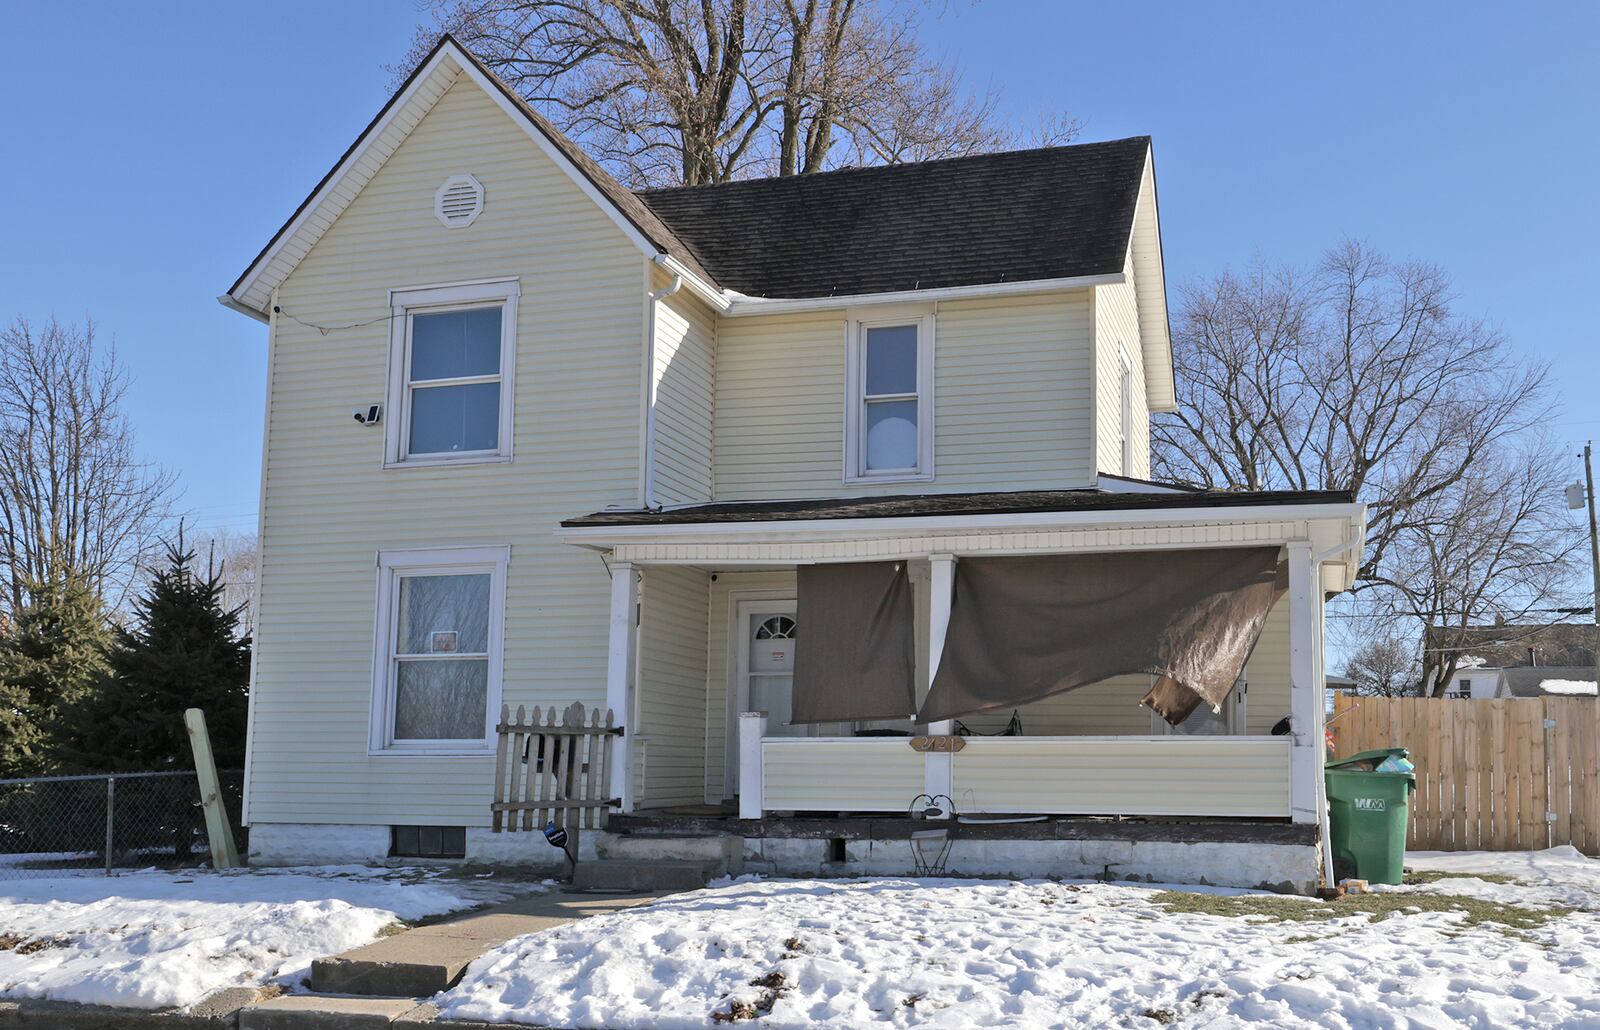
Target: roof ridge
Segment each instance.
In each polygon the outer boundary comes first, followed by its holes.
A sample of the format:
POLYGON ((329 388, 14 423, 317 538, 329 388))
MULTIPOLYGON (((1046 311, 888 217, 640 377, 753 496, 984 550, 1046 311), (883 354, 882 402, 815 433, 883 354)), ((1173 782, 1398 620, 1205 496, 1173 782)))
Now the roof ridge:
POLYGON ((1154 138, 1148 133, 1114 139, 996 151, 916 161, 836 168, 790 176, 765 176, 691 185, 651 187, 631 191, 638 196, 723 189, 756 184, 787 181, 809 181, 860 174, 888 173, 892 171, 990 159, 1062 151, 1078 151, 1137 142, 1152 143, 1154 138))

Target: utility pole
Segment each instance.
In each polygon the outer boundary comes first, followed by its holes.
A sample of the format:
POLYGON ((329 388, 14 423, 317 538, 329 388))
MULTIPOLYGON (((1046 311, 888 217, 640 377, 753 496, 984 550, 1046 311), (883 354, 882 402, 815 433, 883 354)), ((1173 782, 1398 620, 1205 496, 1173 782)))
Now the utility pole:
POLYGON ((1596 649, 1595 662, 1597 683, 1600 683, 1600 532, 1597 527, 1594 474, 1592 464, 1592 441, 1586 443, 1583 453, 1587 485, 1587 498, 1590 534, 1591 538, 1591 553, 1595 592, 1593 617, 1596 629, 1596 649))

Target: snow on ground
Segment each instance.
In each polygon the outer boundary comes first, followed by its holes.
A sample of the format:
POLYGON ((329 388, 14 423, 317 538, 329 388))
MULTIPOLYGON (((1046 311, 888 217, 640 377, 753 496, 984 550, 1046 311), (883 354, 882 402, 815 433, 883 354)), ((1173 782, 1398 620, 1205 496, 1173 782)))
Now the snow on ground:
POLYGON ((413 870, 325 867, 289 870, 141 872, 105 877, 80 875, 0 883, 0 997, 33 998, 148 1008, 188 1005, 223 987, 278 978, 297 979, 315 958, 368 943, 396 919, 408 921, 469 907, 506 895, 505 888, 438 878, 413 870))
POLYGON ((1600 911, 1600 861, 1589 859, 1570 845, 1537 852, 1407 852, 1406 859, 1407 868, 1446 874, 1448 878, 1418 889, 1463 895, 1506 904, 1537 905, 1559 905, 1600 911), (1471 874, 1483 874, 1498 879, 1509 877, 1518 881, 1510 884, 1480 880, 1471 874))
MULTIPOLYGON (((1520 932, 1487 923, 1468 925, 1463 911, 1400 911, 1384 918, 1353 911, 1337 918, 1287 921, 1167 909, 1163 900, 1318 908, 1324 903, 1220 890, 1166 896, 1158 885, 888 879, 826 880, 742 880, 511 941, 474 963, 459 986, 435 999, 450 1017, 576 1027, 663 1028, 708 1026, 716 1013, 758 1016, 760 1027, 1033 1027, 1302 1025, 1331 1027, 1600 1026, 1600 915, 1578 911, 1520 932)), ((1559 851, 1541 856, 1480 856, 1483 872, 1545 878, 1600 911, 1598 863, 1559 851)), ((1544 904, 1511 885, 1451 877, 1405 891, 1451 894, 1458 883, 1496 889, 1526 904, 1544 904)), ((1471 858, 1422 856, 1417 864, 1452 872, 1472 867, 1471 858)), ((1412 906, 1379 895, 1370 902, 1412 906)))

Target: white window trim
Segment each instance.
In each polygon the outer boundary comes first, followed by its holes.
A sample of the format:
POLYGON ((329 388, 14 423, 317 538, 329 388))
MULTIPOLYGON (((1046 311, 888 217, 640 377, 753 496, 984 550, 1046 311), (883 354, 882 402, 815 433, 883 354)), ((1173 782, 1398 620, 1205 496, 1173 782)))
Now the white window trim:
POLYGON ((412 468, 504 463, 512 461, 517 304, 520 291, 517 277, 419 286, 390 290, 391 325, 384 468, 412 468), (411 314, 487 305, 495 302, 502 305, 498 447, 493 450, 411 456, 406 453, 410 421, 408 366, 411 314))
POLYGON ((1119 382, 1120 406, 1120 427, 1121 476, 1132 476, 1133 458, 1133 371, 1132 360, 1125 346, 1119 340, 1118 349, 1121 370, 1119 382))
POLYGON ((368 756, 487 757, 495 754, 495 728, 501 708, 505 617, 506 575, 510 557, 510 546, 446 547, 429 549, 379 550, 377 558, 377 577, 368 756), (491 575, 488 629, 488 671, 484 738, 476 741, 394 741, 392 736, 395 675, 392 651, 398 613, 399 580, 409 575, 469 574, 486 572, 491 575))
POLYGON ((883 307, 850 312, 846 321, 846 375, 843 480, 846 484, 925 482, 935 479, 934 450, 934 398, 935 308, 929 304, 906 307, 883 307), (865 452, 865 389, 866 331, 871 327, 916 325, 918 331, 917 362, 918 466, 908 470, 867 471, 865 452))

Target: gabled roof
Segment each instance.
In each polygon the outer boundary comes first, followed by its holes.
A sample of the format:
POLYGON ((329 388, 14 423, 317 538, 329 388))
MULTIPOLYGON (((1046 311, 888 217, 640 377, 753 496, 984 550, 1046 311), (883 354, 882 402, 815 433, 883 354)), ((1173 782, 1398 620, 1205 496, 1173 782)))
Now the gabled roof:
POLYGON ((882 293, 1123 273, 1151 139, 1141 136, 1121 140, 693 187, 649 190, 638 194, 722 286, 751 297, 803 298, 882 293))
POLYGON ((648 255, 663 255, 676 261, 683 271, 711 286, 710 277, 669 227, 636 197, 529 105, 447 33, 440 40, 220 300, 229 306, 264 320, 272 291, 281 283, 450 86, 463 74, 475 82, 529 133, 534 142, 648 255))
POLYGON ((1424 647, 1432 651, 1451 653, 1482 660, 1482 667, 1507 668, 1533 665, 1532 651, 1539 666, 1587 666, 1592 668, 1596 643, 1595 630, 1592 623, 1569 623, 1479 625, 1463 627, 1434 626, 1425 628, 1424 647))
POLYGON ((872 294, 876 299, 1035 290, 1123 281, 1136 267, 1150 406, 1161 411, 1171 405, 1170 366, 1149 137, 701 187, 630 192, 458 43, 446 34, 219 301, 265 322, 273 293, 450 87, 464 75, 481 87, 633 242, 720 310, 736 315, 774 310, 780 305, 836 306, 828 300, 872 294))

